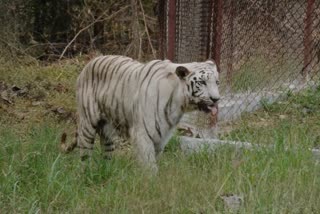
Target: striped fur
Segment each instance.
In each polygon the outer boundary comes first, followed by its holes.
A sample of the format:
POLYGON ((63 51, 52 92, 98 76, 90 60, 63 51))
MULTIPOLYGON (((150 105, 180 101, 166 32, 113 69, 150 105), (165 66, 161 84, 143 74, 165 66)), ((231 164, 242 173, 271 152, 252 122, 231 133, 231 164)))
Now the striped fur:
POLYGON ((218 83, 218 74, 216 65, 211 61, 200 63, 175 64, 167 60, 155 60, 144 64, 124 56, 102 56, 94 59, 86 65, 77 80, 77 103, 79 118, 79 122, 77 131, 76 142, 70 145, 65 144, 65 135, 61 142, 62 150, 66 152, 70 151, 76 146, 80 148, 80 155, 82 159, 91 155, 96 134, 100 136, 101 145, 105 156, 109 157, 114 148, 115 141, 128 140, 133 144, 137 151, 137 156, 141 163, 157 170, 156 157, 162 152, 172 133, 184 112, 198 108, 204 111, 210 111, 210 106, 214 106, 219 98, 218 83))

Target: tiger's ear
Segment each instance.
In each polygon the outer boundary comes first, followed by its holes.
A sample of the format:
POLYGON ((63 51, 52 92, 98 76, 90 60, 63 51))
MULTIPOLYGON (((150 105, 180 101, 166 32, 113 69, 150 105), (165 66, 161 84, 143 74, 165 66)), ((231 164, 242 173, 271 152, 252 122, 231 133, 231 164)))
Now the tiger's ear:
POLYGON ((215 63, 216 62, 212 59, 208 59, 206 62, 206 63, 211 64, 215 66, 216 66, 218 72, 220 73, 221 71, 219 65, 215 63))
POLYGON ((179 66, 177 67, 175 72, 180 79, 185 79, 185 78, 190 72, 186 67, 182 66, 179 66))
POLYGON ((215 64, 214 60, 210 59, 209 59, 206 61, 204 62, 210 64, 216 65, 215 64))

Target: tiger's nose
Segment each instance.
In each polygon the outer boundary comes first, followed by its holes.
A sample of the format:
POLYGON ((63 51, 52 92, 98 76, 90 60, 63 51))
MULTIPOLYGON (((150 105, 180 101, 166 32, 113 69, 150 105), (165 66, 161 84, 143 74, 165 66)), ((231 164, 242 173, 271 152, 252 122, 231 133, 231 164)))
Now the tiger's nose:
POLYGON ((215 103, 218 102, 220 98, 214 98, 210 97, 211 101, 215 103))

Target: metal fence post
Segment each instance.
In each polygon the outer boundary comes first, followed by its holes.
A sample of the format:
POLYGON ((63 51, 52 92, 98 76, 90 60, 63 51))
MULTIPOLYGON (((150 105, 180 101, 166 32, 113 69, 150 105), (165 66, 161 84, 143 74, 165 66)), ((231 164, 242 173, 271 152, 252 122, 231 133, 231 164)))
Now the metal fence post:
POLYGON ((227 72, 227 87, 229 92, 231 91, 232 85, 233 64, 234 56, 234 43, 235 45, 234 36, 234 20, 236 13, 236 8, 235 4, 236 2, 232 0, 230 0, 229 11, 230 16, 229 23, 229 31, 228 33, 230 38, 229 42, 230 44, 228 53, 227 72))
POLYGON ((160 59, 164 60, 165 59, 165 55, 166 45, 165 47, 166 41, 166 22, 167 18, 166 7, 166 0, 159 0, 157 5, 157 8, 154 8, 156 12, 154 13, 157 15, 159 26, 159 38, 158 36, 159 44, 159 55, 160 59))
POLYGON ((212 58, 211 46, 212 32, 212 20, 213 22, 212 18, 214 17, 212 17, 214 12, 213 9, 214 0, 210 0, 209 5, 209 9, 208 9, 209 11, 207 23, 207 32, 208 32, 207 36, 206 53, 206 57, 207 59, 212 58))
POLYGON ((213 45, 212 56, 216 63, 218 67, 220 67, 221 47, 222 33, 222 29, 223 9, 223 0, 213 0, 214 2, 214 6, 213 11, 214 9, 213 24, 213 45))
POLYGON ((175 57, 175 46, 176 28, 176 0, 169 0, 168 17, 168 43, 167 54, 167 58, 172 61, 174 61, 175 57))
POLYGON ((314 10, 314 6, 315 0, 307 0, 307 4, 306 15, 304 22, 305 26, 304 31, 304 66, 302 72, 302 74, 304 78, 304 80, 307 80, 310 72, 311 67, 312 55, 312 14, 314 10))

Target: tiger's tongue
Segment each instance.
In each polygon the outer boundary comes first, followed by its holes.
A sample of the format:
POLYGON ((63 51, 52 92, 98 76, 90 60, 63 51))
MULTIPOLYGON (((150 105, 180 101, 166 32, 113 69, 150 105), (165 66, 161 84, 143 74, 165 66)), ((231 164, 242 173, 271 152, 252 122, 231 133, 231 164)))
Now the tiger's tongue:
POLYGON ((218 111, 217 106, 213 106, 208 108, 211 110, 211 115, 214 116, 216 115, 218 111))

